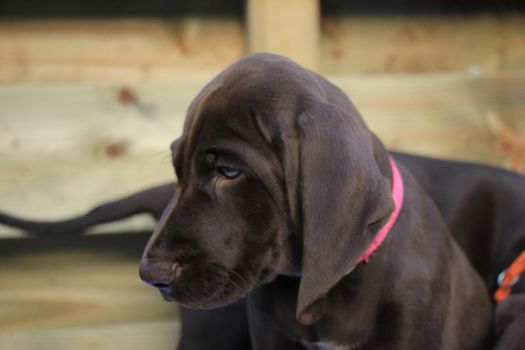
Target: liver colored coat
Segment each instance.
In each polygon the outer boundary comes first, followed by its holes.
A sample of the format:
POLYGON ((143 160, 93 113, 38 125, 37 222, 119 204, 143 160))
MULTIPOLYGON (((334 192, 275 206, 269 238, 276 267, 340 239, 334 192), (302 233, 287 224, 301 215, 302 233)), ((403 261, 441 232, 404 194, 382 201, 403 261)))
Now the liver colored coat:
POLYGON ((390 192, 392 173, 385 148, 367 128, 356 109, 340 90, 323 78, 282 57, 266 54, 247 56, 229 67, 207 85, 190 106, 182 135, 173 159, 179 182, 179 195, 168 206, 145 250, 140 269, 142 279, 159 289, 164 298, 190 308, 204 309, 224 306, 247 296, 251 343, 254 349, 278 349, 328 347, 346 349, 482 349, 487 347, 490 333, 490 302, 481 280, 451 236, 437 208, 406 167, 399 165, 405 184, 405 203, 391 234, 367 264, 356 264, 393 211, 393 202, 390 192))

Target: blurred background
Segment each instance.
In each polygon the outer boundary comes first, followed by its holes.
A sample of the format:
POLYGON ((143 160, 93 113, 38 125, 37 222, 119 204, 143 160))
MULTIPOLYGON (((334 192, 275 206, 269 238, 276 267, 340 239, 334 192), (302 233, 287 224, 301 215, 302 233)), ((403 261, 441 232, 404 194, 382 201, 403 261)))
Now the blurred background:
MULTIPOLYGON (((326 76, 350 96, 371 128, 391 148, 419 154, 482 162, 525 173, 525 3, 521 0, 347 0, 185 0, 75 0, 0 0, 0 210, 36 219, 57 219, 82 213, 98 203, 174 179, 170 163, 169 143, 179 135, 187 106, 205 83, 230 63, 250 52, 266 51, 283 54, 326 76)), ((150 218, 140 216, 119 223, 98 227, 86 236, 59 238, 28 238, 15 230, 0 226, 0 349, 174 349, 179 330, 176 305, 163 302, 156 292, 140 282, 137 271, 141 252, 154 224, 150 218)))

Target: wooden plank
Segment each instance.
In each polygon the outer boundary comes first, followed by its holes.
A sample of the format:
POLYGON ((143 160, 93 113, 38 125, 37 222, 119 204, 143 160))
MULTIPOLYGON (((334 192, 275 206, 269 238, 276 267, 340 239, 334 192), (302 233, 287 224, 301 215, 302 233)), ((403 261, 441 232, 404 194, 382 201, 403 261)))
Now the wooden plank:
POLYGON ((247 34, 250 52, 269 52, 281 54, 291 58, 308 68, 318 70, 319 46, 320 34, 319 29, 320 7, 319 0, 290 0, 286 1, 276 0, 249 0, 247 4, 247 34))
POLYGON ((377 74, 392 73, 409 73, 459 71, 476 73, 506 71, 525 68, 525 15, 516 13, 509 15, 497 15, 445 16, 441 15, 427 16, 323 16, 322 23, 321 70, 326 74, 371 73, 377 74))
POLYGON ((129 349, 159 349, 174 348, 179 332, 178 314, 176 304, 164 302, 157 292, 140 281, 137 273, 141 254, 149 233, 134 234, 104 235, 82 237, 3 240, 0 250, 0 278, 3 282, 0 294, 0 349, 116 349, 125 346, 129 349))
MULTIPOLYGON (((173 180, 174 176, 171 167, 169 144, 180 132, 187 105, 205 82, 180 82, 169 88, 164 85, 142 85, 133 90, 127 87, 90 85, 62 86, 22 86, 0 87, 0 174, 2 180, 0 195, 2 209, 42 218, 58 218, 65 214, 79 213, 88 209, 94 203, 117 196, 125 195, 147 186, 173 180), (122 103, 121 96, 123 90, 136 95, 137 102, 133 104, 122 103), (40 195, 35 195, 35 189, 39 189, 40 195), (19 211, 25 205, 26 210, 19 211)), ((132 228, 137 229, 152 227, 151 220, 137 220, 132 228)))
POLYGON ((0 84, 19 82, 170 81, 191 76, 208 76, 249 51, 267 50, 290 56, 324 74, 454 72, 489 73, 525 69, 525 14, 459 16, 376 16, 320 15, 316 0, 279 1, 275 0, 255 0, 248 3, 246 29, 241 18, 223 17, 156 19, 47 20, 0 21, 0 84))
MULTIPOLYGON (((525 74, 513 73, 489 76, 469 76, 458 74, 423 75, 401 76, 363 76, 333 79, 336 84, 346 91, 360 110, 371 129, 375 131, 390 148, 427 155, 483 162, 501 166, 509 165, 509 156, 498 153, 497 145, 502 133, 491 122, 490 118, 495 118, 513 131, 519 142, 525 141, 525 74)), ((525 162, 512 169, 521 172, 525 171, 525 162)))
POLYGON ((20 82, 77 81, 169 81, 187 77, 189 72, 194 76, 207 76, 235 60, 246 52, 241 20, 233 17, 203 18, 188 17, 169 19, 103 19, 0 21, 0 83, 20 82))
POLYGON ((112 350, 117 349, 140 350, 147 349, 156 350, 175 349, 180 325, 175 321, 165 321, 163 322, 151 322, 96 326, 75 327, 62 329, 53 329, 22 331, 0 334, 0 345, 1 349, 22 350, 68 350, 72 349, 79 350, 112 350))
MULTIPOLYGON (((135 95, 135 103, 122 103, 122 87, 111 85, 3 86, 0 91, 0 210, 41 219, 62 217, 83 212, 95 204, 153 185, 174 179, 168 150, 170 142, 180 134, 186 108, 207 79, 161 83, 131 85, 123 90, 135 95)), ((396 149, 429 155, 483 162, 503 166, 511 166, 522 173, 525 169, 525 162, 520 155, 525 143, 525 73, 472 76, 462 74, 387 76, 338 76, 332 78, 355 102, 368 124, 388 146, 396 149), (507 136, 506 127, 516 138, 507 136)), ((153 222, 140 219, 115 229, 150 229, 153 222)), ((0 226, 0 238, 15 234, 13 230, 0 226)))

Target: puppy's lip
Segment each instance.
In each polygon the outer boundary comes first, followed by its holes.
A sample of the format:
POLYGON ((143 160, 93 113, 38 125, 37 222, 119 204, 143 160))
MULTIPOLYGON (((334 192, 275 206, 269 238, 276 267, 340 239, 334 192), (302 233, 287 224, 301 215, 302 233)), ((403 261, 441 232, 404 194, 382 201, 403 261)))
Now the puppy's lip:
POLYGON ((165 301, 171 302, 175 300, 171 292, 171 290, 160 290, 160 293, 162 297, 165 301))
MULTIPOLYGON (((173 263, 171 266, 174 278, 171 284, 163 288, 158 289, 163 299, 169 302, 175 302, 181 306, 192 309, 207 309, 222 306, 224 304, 214 302, 217 298, 224 290, 224 285, 226 281, 221 280, 221 283, 217 284, 210 293, 196 293, 198 294, 202 294, 197 297, 191 293, 187 294, 187 288, 195 288, 192 284, 193 278, 190 277, 191 273, 183 270, 192 269, 192 266, 182 265, 178 263, 173 263), (188 274, 182 282, 180 277, 185 275, 185 272, 188 274)), ((201 275, 198 279, 202 279, 201 275)))

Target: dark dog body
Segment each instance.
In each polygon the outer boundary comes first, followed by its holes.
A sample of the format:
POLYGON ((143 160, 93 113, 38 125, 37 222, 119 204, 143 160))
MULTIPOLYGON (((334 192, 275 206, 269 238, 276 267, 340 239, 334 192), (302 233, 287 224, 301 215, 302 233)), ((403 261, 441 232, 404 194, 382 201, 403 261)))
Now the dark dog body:
MULTIPOLYGON (((475 268, 481 275, 491 295, 497 288, 497 277, 500 272, 509 267, 516 257, 525 250, 525 178, 517 174, 492 167, 397 154, 396 158, 410 168, 420 183, 438 206, 451 231, 475 268)), ((494 314, 495 339, 494 350, 525 350, 525 278, 521 278, 513 288, 514 295, 496 306, 494 314)))
MULTIPOLYGON (((294 345, 301 346, 295 341, 301 339, 302 344, 332 345, 352 342, 356 346, 363 337, 369 339, 368 348, 397 348, 410 348, 409 342, 416 348, 429 345, 417 336, 440 333, 429 326, 440 327, 438 319, 445 323, 447 316, 439 315, 443 308, 438 308, 435 318, 418 320, 417 325, 424 325, 430 329, 417 329, 413 332, 407 331, 407 324, 400 327, 399 320, 417 320, 404 305, 413 302, 416 314, 426 305, 423 300, 428 291, 422 290, 422 281, 448 268, 435 255, 434 249, 447 251, 452 255, 457 255, 457 249, 449 242, 432 205, 424 196, 405 168, 414 173, 418 181, 430 194, 440 209, 450 227, 471 260, 489 284, 493 284, 492 277, 507 260, 512 260, 514 251, 520 247, 519 237, 520 231, 518 218, 507 212, 506 203, 500 196, 500 189, 514 183, 518 186, 524 182, 521 178, 499 181, 491 175, 497 170, 479 171, 481 167, 425 159, 406 155, 395 154, 407 182, 407 206, 396 227, 404 230, 394 229, 391 240, 373 257, 369 265, 360 265, 350 274, 343 278, 328 292, 324 301, 324 316, 313 326, 305 326, 295 321, 295 301, 298 291, 299 277, 280 277, 256 290, 250 298, 250 321, 254 327, 252 333, 259 345, 271 341, 276 343, 261 348, 277 348, 277 342, 284 346, 294 345), (431 245, 423 244, 414 251, 413 238, 405 233, 413 231, 430 232, 431 245), (408 301, 393 300, 385 286, 408 285, 407 290, 396 291, 408 301), (410 271, 415 266, 425 267, 426 272, 417 271, 411 276, 420 283, 408 283, 404 276, 399 276, 399 271, 410 271), (270 328, 275 328, 275 337, 256 333, 268 319, 272 320, 270 328), (417 219, 409 217, 412 211, 426 215, 426 219, 416 225, 417 219), (484 225, 475 219, 476 213, 483 213, 482 220, 494 220, 494 224, 488 222, 484 225), (478 243, 480 231, 488 243, 480 249, 478 243), (375 324, 391 325, 388 330, 376 331, 375 324), (481 189, 484 201, 477 200, 476 194, 481 189), (458 169, 465 173, 464 177, 454 174, 458 169), (355 335, 355 339, 344 339, 347 334, 355 335), (341 329, 343 324, 353 329, 341 329), (439 183, 450 183, 441 188, 439 183), (403 253, 408 249, 412 255, 403 253), (490 257, 486 263, 487 251, 490 257)), ((186 320, 193 318, 203 325, 208 321, 201 311, 184 311, 186 320)), ((159 214, 159 207, 163 207, 172 187, 166 184, 162 189, 163 197, 150 212, 159 214)), ((231 315, 244 313, 244 309, 237 304, 220 311, 231 315)), ((511 211, 518 213, 523 202, 518 191, 513 191, 516 202, 511 211)), ((445 338, 441 332, 431 343, 438 348, 454 348, 446 344, 437 345, 445 338)), ((183 332, 182 347, 189 346, 183 332)), ((459 307, 463 307, 461 299, 456 298, 459 307)), ((134 213, 133 204, 126 209, 134 213)), ((501 172, 497 178, 508 177, 501 172)), ((435 310, 438 304, 427 306, 435 310)), ((214 348, 221 345, 212 341, 214 348)), ((458 348, 469 348, 458 343, 458 348)), ((141 210, 148 210, 142 203, 141 210)), ((216 311, 204 311, 211 315, 216 311)), ((468 345, 474 346, 470 340, 468 345)))
POLYGON ((392 238, 367 265, 361 264, 329 291, 326 297, 324 315, 313 325, 304 326, 295 320, 295 305, 300 281, 282 277, 275 282, 261 286, 248 299, 248 309, 257 315, 251 317, 251 334, 256 336, 261 333, 255 342, 255 349, 286 349, 299 344, 305 346, 298 348, 345 349, 419 349, 423 348, 438 349, 483 349, 487 344, 482 341, 472 342, 480 333, 471 338, 455 338, 458 331, 486 330, 488 325, 486 317, 487 307, 486 300, 478 294, 481 284, 466 284, 461 280, 468 279, 469 269, 463 259, 457 257, 463 254, 455 244, 446 239, 442 231, 436 231, 436 226, 441 224, 431 215, 420 218, 421 209, 432 212, 432 204, 419 197, 420 189, 416 188, 406 188, 407 202, 413 203, 413 207, 404 209, 406 213, 392 233, 392 238), (414 238, 411 232, 430 233, 431 245, 423 241, 427 238, 414 238), (455 313, 477 298, 476 302, 470 305, 475 314, 467 312, 455 313), (402 299, 411 301, 407 309, 400 300, 396 300, 396 294, 402 299), (446 255, 435 256, 435 251, 447 251, 446 255), (455 261, 454 270, 449 269, 449 261, 455 261), (441 276, 429 284, 431 276, 441 276), (467 323, 472 329, 464 328, 467 323), (455 288, 468 288, 461 291, 455 288), (429 312, 421 313, 422 308, 429 312), (399 327, 400 323, 408 328, 399 327), (477 312, 482 310, 481 316, 477 312))
MULTIPOLYGON (((525 178, 518 174, 488 166, 476 164, 450 161, 421 157, 399 153, 395 153, 395 158, 410 169, 420 184, 430 196, 439 209, 453 235, 485 282, 491 293, 497 288, 496 282, 498 274, 510 265, 515 258, 525 249, 525 178)), ((525 292, 521 283, 514 289, 518 292, 525 292)))

